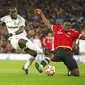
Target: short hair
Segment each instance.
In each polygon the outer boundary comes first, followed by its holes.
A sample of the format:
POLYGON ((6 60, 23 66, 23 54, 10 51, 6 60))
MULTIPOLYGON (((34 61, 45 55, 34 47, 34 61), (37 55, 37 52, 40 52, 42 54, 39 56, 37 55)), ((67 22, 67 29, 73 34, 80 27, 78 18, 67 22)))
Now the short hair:
POLYGON ((11 6, 9 9, 9 14, 13 9, 16 10, 17 13, 17 8, 15 6, 11 6))
POLYGON ((9 10, 11 9, 15 9, 16 8, 17 10, 16 6, 11 6, 10 5, 9 10))

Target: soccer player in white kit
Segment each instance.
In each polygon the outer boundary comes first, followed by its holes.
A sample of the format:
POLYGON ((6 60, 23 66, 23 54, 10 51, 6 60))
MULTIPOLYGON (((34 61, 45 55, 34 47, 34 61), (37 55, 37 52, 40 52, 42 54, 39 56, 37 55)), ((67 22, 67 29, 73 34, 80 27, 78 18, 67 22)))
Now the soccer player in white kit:
POLYGON ((85 40, 83 40, 79 39, 79 53, 81 57, 80 56, 80 61, 84 63, 85 65, 85 40))
POLYGON ((34 60, 37 54, 37 52, 43 53, 43 51, 40 47, 35 45, 30 39, 29 40, 25 31, 26 26, 25 25, 25 19, 19 15, 18 16, 16 7, 11 7, 9 10, 9 15, 7 15, 1 18, 0 20, 0 24, 6 23, 5 24, 7 28, 8 34, 5 35, 5 39, 6 37, 10 42, 13 47, 13 48, 17 50, 17 49, 22 50, 22 49, 26 52, 30 54, 30 56, 28 56, 28 59, 26 63, 22 68, 24 70, 25 74, 28 74, 28 68, 30 65, 34 60))

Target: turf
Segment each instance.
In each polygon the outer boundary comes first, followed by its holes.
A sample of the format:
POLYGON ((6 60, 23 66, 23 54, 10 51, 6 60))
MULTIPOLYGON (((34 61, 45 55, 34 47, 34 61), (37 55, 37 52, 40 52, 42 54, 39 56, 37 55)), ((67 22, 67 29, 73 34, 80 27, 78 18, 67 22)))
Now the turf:
POLYGON ((34 64, 34 62, 32 65, 29 69, 29 74, 31 75, 25 75, 21 68, 22 68, 23 64, 27 61, 23 61, 19 60, 21 61, 16 60, 12 61, 14 60, 0 60, 0 85, 85 85, 85 64, 79 63, 78 63, 80 71, 81 76, 80 77, 66 76, 67 70, 64 64, 59 62, 60 63, 51 63, 52 66, 53 64, 56 68, 56 74, 52 76, 47 76, 44 71, 42 74, 38 73, 39 72, 35 69, 34 64))

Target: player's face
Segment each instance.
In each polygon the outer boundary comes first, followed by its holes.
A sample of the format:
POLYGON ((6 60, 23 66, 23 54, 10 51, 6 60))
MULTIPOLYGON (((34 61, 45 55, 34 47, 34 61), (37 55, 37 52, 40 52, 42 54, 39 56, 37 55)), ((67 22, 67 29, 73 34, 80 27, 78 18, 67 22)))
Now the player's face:
POLYGON ((63 30, 66 32, 68 32, 71 27, 71 23, 69 22, 64 22, 63 26, 63 30))
POLYGON ((10 13, 9 13, 12 19, 17 19, 17 9, 15 8, 11 9, 10 8, 10 13))
POLYGON ((51 38, 52 38, 52 33, 48 33, 48 37, 51 38))

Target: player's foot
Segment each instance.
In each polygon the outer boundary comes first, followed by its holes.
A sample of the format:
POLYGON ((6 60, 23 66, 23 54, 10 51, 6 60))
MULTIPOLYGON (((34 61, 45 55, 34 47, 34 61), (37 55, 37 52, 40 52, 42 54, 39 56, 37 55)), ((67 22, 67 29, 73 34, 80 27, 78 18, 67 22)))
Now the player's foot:
POLYGON ((69 69, 67 75, 70 76, 71 76, 71 71, 69 69))
POLYGON ((26 73, 24 74, 28 75, 28 69, 25 69, 23 65, 22 70, 26 73))
POLYGON ((43 72, 41 67, 36 61, 35 65, 36 69, 41 73, 43 72))

